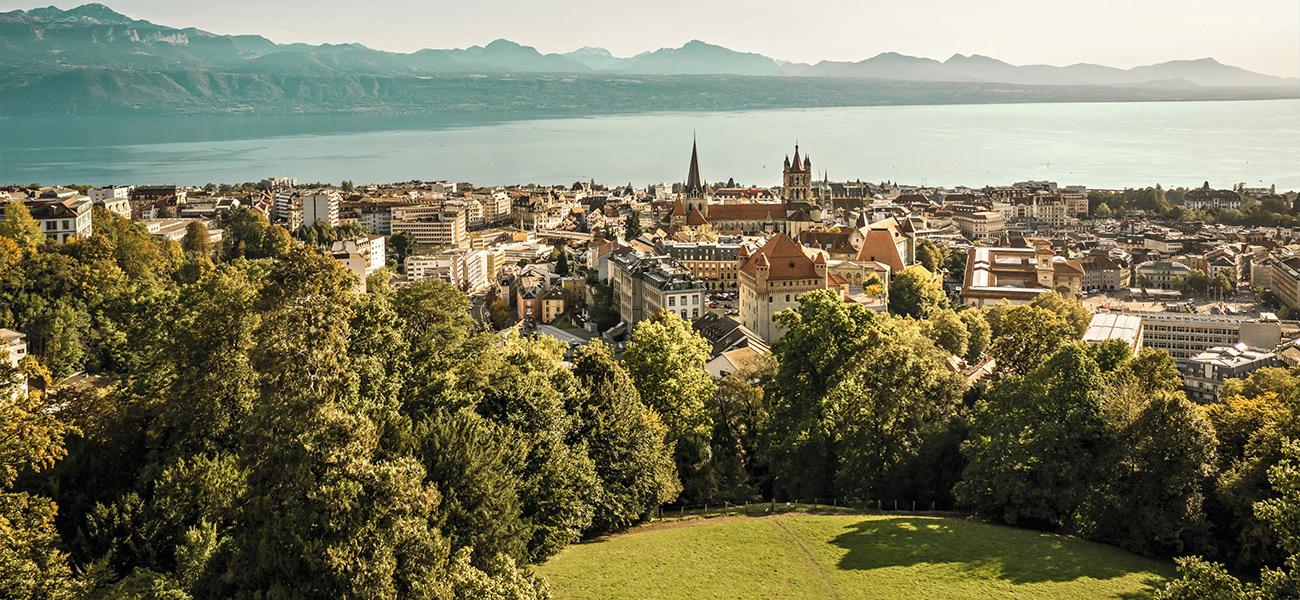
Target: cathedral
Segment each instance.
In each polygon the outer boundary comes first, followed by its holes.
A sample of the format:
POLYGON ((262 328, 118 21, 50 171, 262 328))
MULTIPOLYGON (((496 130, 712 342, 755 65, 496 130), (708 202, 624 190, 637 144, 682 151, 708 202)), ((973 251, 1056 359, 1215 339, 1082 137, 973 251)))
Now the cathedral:
POLYGON ((784 163, 781 202, 751 203, 713 203, 710 191, 701 174, 697 143, 693 143, 687 178, 667 220, 670 232, 706 226, 717 232, 737 232, 745 234, 768 233, 784 233, 796 240, 802 231, 812 228, 820 223, 821 209, 813 202, 812 164, 810 158, 801 155, 796 143, 793 161, 787 156, 784 163))

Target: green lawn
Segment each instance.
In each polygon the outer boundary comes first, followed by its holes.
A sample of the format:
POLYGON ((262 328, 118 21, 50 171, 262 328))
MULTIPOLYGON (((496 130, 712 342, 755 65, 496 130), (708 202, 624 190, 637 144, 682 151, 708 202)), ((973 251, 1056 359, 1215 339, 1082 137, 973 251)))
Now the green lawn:
POLYGON ((1142 558, 1108 546, 1024 530, 937 517, 837 515, 794 515, 777 517, 707 520, 657 527, 569 547, 536 570, 549 579, 557 600, 632 598, 691 599, 943 599, 1056 599, 1143 598, 1174 571, 1172 563, 1142 558))

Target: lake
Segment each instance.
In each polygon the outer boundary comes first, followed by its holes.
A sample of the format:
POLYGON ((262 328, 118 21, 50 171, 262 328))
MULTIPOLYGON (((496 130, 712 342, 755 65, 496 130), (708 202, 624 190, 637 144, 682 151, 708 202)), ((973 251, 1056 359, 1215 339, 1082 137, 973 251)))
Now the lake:
POLYGON ((1095 188, 1199 186, 1205 180, 1222 189, 1242 181, 1252 186, 1276 184, 1279 190, 1300 189, 1300 100, 1221 102, 1086 103, 862 107, 714 112, 681 112, 520 120, 511 116, 398 116, 352 115, 0 119, 0 183, 85 184, 186 184, 255 181, 267 176, 290 176, 302 181, 398 182, 413 179, 467 181, 480 185, 527 183, 552 184, 594 179, 607 184, 673 182, 685 179, 693 131, 698 138, 705 179, 767 186, 780 184, 782 162, 797 140, 819 174, 825 169, 832 180, 897 181, 911 184, 984 186, 1040 178, 1095 188))

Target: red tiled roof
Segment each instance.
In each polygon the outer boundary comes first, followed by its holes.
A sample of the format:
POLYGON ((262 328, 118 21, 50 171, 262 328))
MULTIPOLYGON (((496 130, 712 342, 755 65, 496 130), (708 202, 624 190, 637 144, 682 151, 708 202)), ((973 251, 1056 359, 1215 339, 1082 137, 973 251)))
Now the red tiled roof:
POLYGON ((745 204, 718 204, 709 206, 710 217, 711 221, 730 220, 762 220, 770 218, 774 220, 782 220, 786 218, 785 207, 782 203, 747 203, 745 204))
POLYGON ((784 234, 778 233, 741 265, 741 272, 756 278, 756 267, 761 266, 770 266, 768 279, 807 279, 819 277, 814 262, 805 254, 802 248, 784 234))
POLYGON ((872 229, 867 232, 857 256, 857 261, 876 261, 888 265, 892 273, 901 273, 905 268, 904 258, 898 250, 892 229, 872 229))

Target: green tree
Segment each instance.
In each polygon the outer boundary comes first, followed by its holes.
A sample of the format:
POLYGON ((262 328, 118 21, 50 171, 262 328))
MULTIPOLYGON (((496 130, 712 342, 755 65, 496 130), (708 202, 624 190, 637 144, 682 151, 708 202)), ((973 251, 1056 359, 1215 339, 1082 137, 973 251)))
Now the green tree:
POLYGON ((963 356, 967 355, 968 345, 971 337, 964 320, 951 310, 935 311, 924 323, 924 332, 938 347, 951 355, 958 356, 963 356))
POLYGON ((1093 211, 1094 216, 1099 217, 1108 217, 1112 215, 1112 210, 1106 202, 1102 202, 1097 205, 1093 211))
POLYGON ((1074 339, 1081 339, 1091 323, 1092 315, 1075 300, 1066 298, 1056 292, 1040 294, 1033 302, 1032 306, 1043 308, 1054 312, 1075 331, 1074 339))
POLYGON ((893 324, 883 324, 865 306, 841 302, 831 290, 823 290, 801 295, 799 310, 780 313, 777 319, 788 331, 773 347, 773 355, 779 365, 765 389, 771 415, 762 437, 763 450, 773 475, 773 492, 783 498, 835 497, 864 499, 888 485, 902 487, 907 484, 906 465, 917 457, 923 438, 953 415, 958 402, 955 382, 941 365, 939 352, 916 331, 905 332, 893 324))
POLYGON ((717 391, 712 378, 704 366, 709 358, 709 346, 687 321, 674 313, 661 310, 657 315, 638 324, 621 360, 646 405, 658 413, 666 429, 665 443, 674 450, 674 458, 683 488, 683 501, 694 503, 712 499, 716 492, 711 484, 712 458, 710 443, 711 418, 707 407, 717 391))
POLYGON ((1199 269, 1193 269, 1183 280, 1183 287, 1189 291, 1200 293, 1204 293, 1208 291, 1210 286, 1211 280, 1206 276, 1204 272, 1199 269))
POLYGON ((207 228, 201 221, 193 220, 186 225, 186 232, 181 242, 181 247, 188 252, 193 252, 203 256, 210 254, 212 246, 211 237, 207 228))
POLYGON ((45 237, 41 230, 40 223, 33 218, 24 203, 19 201, 10 201, 4 205, 4 218, 0 223, 0 236, 6 237, 17 243, 19 247, 25 250, 31 250, 39 247, 45 243, 45 237))
POLYGON ((932 272, 919 265, 914 265, 895 275, 889 286, 889 309, 891 313, 910 316, 919 319, 927 319, 932 312, 946 308, 948 304, 948 300, 941 286, 934 278, 932 272))
POLYGON ((924 239, 916 246, 916 263, 924 267, 932 273, 938 273, 943 265, 944 261, 943 259, 944 253, 930 240, 924 239))
POLYGON ((393 250, 394 257, 398 265, 403 265, 406 257, 410 256, 416 252, 418 248, 418 244, 414 235, 408 231, 402 231, 391 235, 388 239, 388 247, 393 250))
POLYGON ((998 363, 1000 369, 1007 372, 1023 374, 1032 370, 1053 354, 1057 349, 1074 337, 1077 330, 1052 311, 1035 306, 1018 306, 1007 309, 1001 318, 997 320, 999 333, 994 337, 989 353, 998 363))
POLYGON ((303 597, 431 597, 444 550, 428 523, 439 493, 424 481, 424 469, 410 456, 391 457, 382 451, 375 417, 393 409, 357 396, 347 353, 351 280, 331 259, 301 248, 273 268, 256 304, 266 312, 251 356, 260 375, 258 404, 275 409, 258 411, 250 422, 240 448, 241 467, 248 471, 248 484, 225 569, 219 569, 229 597, 244 598, 292 595, 303 597))
POLYGON ((988 348, 991 341, 991 329, 988 323, 984 318, 981 311, 973 310, 964 310, 957 315, 966 327, 968 334, 967 350, 964 356, 967 361, 971 363, 977 362, 988 348))
POLYGON ((640 216, 638 211, 634 210, 625 218, 624 228, 625 232, 624 237, 625 240, 632 240, 642 235, 642 230, 640 222, 640 216))
POLYGON ((293 243, 293 238, 287 230, 278 225, 271 225, 264 231, 261 243, 260 252, 260 256, 272 258, 283 258, 287 256, 293 243))
POLYGON ((567 253, 561 249, 558 257, 556 261, 556 273, 563 277, 567 277, 570 273, 570 268, 567 253))
POLYGON ((1102 375, 1084 348, 1069 345, 1021 377, 1014 375, 1001 380, 988 398, 978 401, 971 418, 969 439, 963 450, 969 462, 955 491, 960 500, 980 514, 1009 524, 1052 529, 1068 526, 1077 506, 1085 499, 1095 481, 1098 448, 1104 443, 1106 426, 1101 401, 1102 375))
POLYGON ((601 491, 593 516, 590 533, 602 533, 624 528, 652 515, 656 508, 677 498, 680 488, 671 452, 664 443, 667 432, 656 413, 643 404, 635 386, 625 370, 613 359, 611 348, 594 340, 582 349, 574 361, 574 373, 580 384, 580 392, 573 408, 578 420, 576 435, 586 443, 590 457, 595 465, 601 491))

